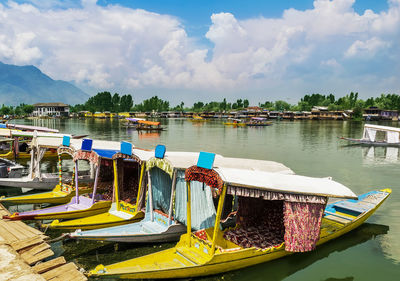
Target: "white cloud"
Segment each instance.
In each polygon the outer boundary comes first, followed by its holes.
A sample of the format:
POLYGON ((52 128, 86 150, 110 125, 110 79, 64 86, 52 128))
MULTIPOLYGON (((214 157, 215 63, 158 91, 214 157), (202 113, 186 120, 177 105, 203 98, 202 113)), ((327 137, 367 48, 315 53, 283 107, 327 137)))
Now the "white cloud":
POLYGON ((346 58, 347 57, 353 57, 358 56, 361 54, 367 57, 370 57, 375 55, 378 50, 379 52, 379 50, 390 46, 390 44, 379 39, 375 37, 372 38, 365 41, 356 40, 347 50, 345 53, 346 58))
MULTIPOLYGON (((384 85, 385 77, 400 77, 386 64, 399 65, 400 55, 396 49, 400 42, 400 0, 390 0, 388 11, 377 13, 367 9, 362 15, 353 10, 354 0, 316 0, 312 9, 302 11, 294 9, 285 10, 281 18, 266 18, 262 17, 240 20, 230 13, 211 14, 211 26, 205 36, 214 46, 210 50, 197 46, 187 33, 181 22, 173 16, 154 13, 139 9, 131 9, 116 5, 98 6, 94 0, 77 1, 31 0, 23 5, 12 1, 0 6, 0 60, 6 63, 33 64, 55 79, 73 80, 85 88, 90 87, 94 90, 124 90, 131 91, 151 89, 163 89, 170 92, 174 89, 185 89, 189 93, 207 91, 226 95, 230 92, 244 95, 250 91, 259 95, 268 92, 276 93, 275 98, 294 94, 298 96, 317 88, 324 92, 352 90, 352 85, 365 83, 366 96, 373 92, 398 91, 399 80, 384 85), (327 80, 323 80, 321 69, 336 69, 327 80), (380 73, 375 70, 385 65, 386 73, 380 73), (363 72, 357 71, 357 63, 363 63, 363 72)), ((266 98, 253 96, 254 102, 266 98)), ((191 101, 197 98, 193 93, 191 101)))

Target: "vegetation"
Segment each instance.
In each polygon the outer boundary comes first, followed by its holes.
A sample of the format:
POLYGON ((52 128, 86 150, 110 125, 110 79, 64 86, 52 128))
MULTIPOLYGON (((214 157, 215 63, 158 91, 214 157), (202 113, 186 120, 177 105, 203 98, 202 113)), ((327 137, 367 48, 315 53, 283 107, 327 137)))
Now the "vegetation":
POLYGON ((34 109, 35 108, 31 105, 23 104, 23 103, 15 107, 11 106, 5 106, 4 103, 0 109, 0 115, 11 115, 24 116, 28 115, 32 113, 34 109))
MULTIPOLYGON (((237 99, 234 103, 227 102, 225 97, 221 102, 215 101, 211 101, 207 103, 200 101, 194 103, 192 107, 184 107, 184 101, 172 108, 169 102, 162 99, 157 96, 154 96, 138 104, 134 104, 131 94, 124 95, 114 94, 113 95, 109 92, 101 92, 90 98, 83 104, 78 104, 70 108, 71 112, 87 111, 96 112, 110 111, 115 113, 132 111, 149 112, 153 111, 157 112, 173 110, 178 111, 207 112, 222 112, 240 110, 249 107, 249 101, 246 99, 237 99)), ((374 98, 372 97, 365 100, 360 99, 357 92, 352 92, 344 97, 336 98, 333 94, 323 95, 318 93, 306 94, 298 103, 294 105, 282 100, 278 100, 274 102, 268 101, 257 105, 264 109, 276 111, 310 111, 315 106, 326 106, 330 111, 341 110, 353 110, 355 118, 361 118, 363 109, 373 106, 383 109, 400 111, 400 96, 397 94, 381 94, 381 96, 374 98)), ((0 109, 0 115, 15 115, 22 116, 27 115, 33 112, 33 105, 21 104, 15 107, 2 105, 0 109)))

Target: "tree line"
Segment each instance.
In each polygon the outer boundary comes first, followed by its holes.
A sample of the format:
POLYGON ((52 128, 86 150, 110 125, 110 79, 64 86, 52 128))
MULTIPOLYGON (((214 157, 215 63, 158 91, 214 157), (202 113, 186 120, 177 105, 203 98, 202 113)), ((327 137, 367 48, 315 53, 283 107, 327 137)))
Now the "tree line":
POLYGON ((33 105, 30 105, 22 103, 20 105, 13 107, 15 106, 7 106, 3 104, 1 108, 0 109, 0 115, 5 116, 10 115, 22 116, 26 116, 32 113, 34 109, 33 105))
MULTIPOLYGON (((194 103, 192 107, 185 107, 184 101, 175 106, 170 106, 170 102, 162 99, 157 96, 154 96, 135 105, 131 95, 125 95, 121 96, 116 93, 112 96, 110 92, 102 92, 90 98, 85 104, 72 106, 70 111, 75 112, 82 111, 101 112, 105 111, 118 112, 136 111, 145 112, 154 111, 158 112, 171 110, 178 111, 209 112, 221 112, 244 109, 249 107, 249 101, 246 99, 238 99, 234 102, 228 102, 225 97, 221 102, 215 101, 208 102, 198 101, 194 103)), ((330 111, 339 110, 353 110, 356 116, 362 114, 363 109, 373 106, 383 109, 390 110, 400 110, 400 96, 397 94, 382 94, 378 97, 373 97, 363 100, 359 98, 358 92, 351 92, 351 93, 339 98, 332 94, 325 95, 317 93, 307 94, 296 104, 291 104, 284 100, 270 101, 266 101, 257 105, 264 109, 276 111, 310 111, 315 106, 326 106, 330 111)))

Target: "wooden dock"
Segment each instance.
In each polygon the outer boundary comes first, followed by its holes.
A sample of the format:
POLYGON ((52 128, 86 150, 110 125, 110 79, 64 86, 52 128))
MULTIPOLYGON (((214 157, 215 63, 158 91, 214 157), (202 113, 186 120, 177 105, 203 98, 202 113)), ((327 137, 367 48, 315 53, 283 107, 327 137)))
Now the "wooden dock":
POLYGON ((47 237, 40 231, 31 227, 20 221, 3 220, 1 216, 10 214, 0 203, 0 280, 28 280, 32 281, 41 280, 50 280, 52 281, 61 280, 65 281, 70 280, 87 280, 86 276, 80 271, 74 263, 67 263, 63 256, 49 260, 54 254, 49 245, 43 240, 47 237), (43 262, 44 258, 48 260, 43 262))

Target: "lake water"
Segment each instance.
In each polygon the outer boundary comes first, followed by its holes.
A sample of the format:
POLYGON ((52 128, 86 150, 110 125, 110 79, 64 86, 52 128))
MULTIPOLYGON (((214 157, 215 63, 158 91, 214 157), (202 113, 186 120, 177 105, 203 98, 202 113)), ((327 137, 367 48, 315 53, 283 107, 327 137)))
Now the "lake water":
MULTIPOLYGON (((201 279, 205 280, 322 280, 330 281, 341 280, 400 280, 400 158, 398 148, 371 148, 353 145, 339 139, 340 136, 359 138, 362 134, 363 123, 348 121, 288 121, 274 122, 273 126, 261 128, 236 128, 224 126, 219 119, 203 123, 193 123, 183 119, 160 120, 168 130, 158 133, 142 133, 123 127, 118 120, 71 119, 69 120, 17 120, 18 123, 40 125, 56 128, 62 132, 76 134, 89 134, 92 138, 118 141, 123 140, 132 142, 139 147, 151 149, 158 144, 165 144, 170 151, 206 151, 221 154, 225 156, 279 161, 289 167, 297 174, 315 177, 324 177, 331 176, 335 180, 349 187, 357 194, 384 188, 390 188, 394 191, 389 198, 367 222, 355 231, 326 244, 309 253, 295 255, 241 270, 201 279)), ((92 242, 65 241, 53 243, 53 250, 88 270, 100 263, 107 264, 172 247, 174 243, 153 245, 133 245, 92 242)), ((379 124, 400 127, 398 121, 379 124)), ((53 237, 59 236, 59 232, 48 232, 53 237)))

